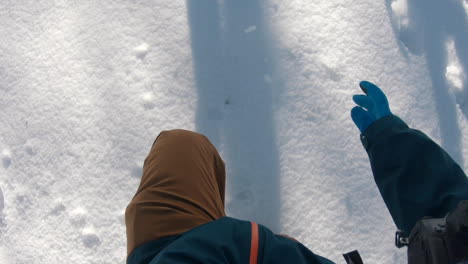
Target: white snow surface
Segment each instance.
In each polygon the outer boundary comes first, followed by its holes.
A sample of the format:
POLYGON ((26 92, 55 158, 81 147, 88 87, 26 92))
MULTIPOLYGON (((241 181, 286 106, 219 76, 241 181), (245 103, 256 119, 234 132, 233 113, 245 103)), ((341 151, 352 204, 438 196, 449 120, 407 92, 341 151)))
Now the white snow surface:
POLYGON ((344 263, 341 254, 358 249, 366 263, 406 263, 406 251, 396 249, 393 244, 395 227, 375 184, 367 157, 349 113, 353 106, 352 95, 361 93, 358 84, 362 79, 374 82, 386 92, 393 112, 403 118, 410 126, 421 130, 444 147, 466 171, 468 150, 467 95, 468 39, 466 1, 386 0, 301 1, 255 0, 228 1, 190 0, 129 1, 3 0, 0 4, 0 166, 0 263, 125 263, 126 249, 124 210, 138 186, 144 160, 156 136, 163 130, 180 128, 197 131, 208 136, 220 152, 227 165, 226 209, 229 216, 261 223, 274 231, 295 237, 314 252, 339 263, 344 263))

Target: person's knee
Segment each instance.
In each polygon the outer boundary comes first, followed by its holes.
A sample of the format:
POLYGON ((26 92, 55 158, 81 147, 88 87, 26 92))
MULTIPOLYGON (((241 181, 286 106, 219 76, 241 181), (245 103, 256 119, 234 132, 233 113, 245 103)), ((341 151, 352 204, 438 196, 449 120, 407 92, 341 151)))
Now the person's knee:
POLYGON ((183 137, 198 138, 203 137, 205 136, 201 134, 193 131, 182 129, 174 129, 170 130, 163 131, 160 133, 164 133, 172 137, 183 137))
POLYGON ((153 144, 153 146, 155 145, 159 138, 166 138, 172 141, 180 142, 184 141, 188 141, 193 143, 200 142, 209 142, 208 138, 202 134, 193 131, 182 129, 174 129, 170 130, 165 130, 161 131, 159 135, 156 138, 153 144))

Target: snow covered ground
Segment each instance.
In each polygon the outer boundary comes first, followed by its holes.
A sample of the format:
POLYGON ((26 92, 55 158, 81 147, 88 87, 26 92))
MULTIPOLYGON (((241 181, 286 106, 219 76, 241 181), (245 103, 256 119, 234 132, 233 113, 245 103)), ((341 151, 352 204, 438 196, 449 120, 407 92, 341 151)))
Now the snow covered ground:
POLYGON ((358 248, 366 263, 405 263, 406 252, 392 246, 395 227, 374 183, 367 157, 349 113, 353 106, 352 95, 360 92, 358 82, 363 79, 376 83, 387 93, 392 111, 439 143, 466 169, 468 152, 468 37, 467 0, 380 0, 305 1, 255 0, 119 1, 1 0, 0 10, 0 263, 124 263, 126 250, 124 211, 139 184, 143 161, 157 135, 162 130, 181 128, 202 132, 217 146, 227 165, 227 212, 229 216, 260 222, 276 232, 294 236, 313 251, 338 263, 344 263, 341 254, 358 248))

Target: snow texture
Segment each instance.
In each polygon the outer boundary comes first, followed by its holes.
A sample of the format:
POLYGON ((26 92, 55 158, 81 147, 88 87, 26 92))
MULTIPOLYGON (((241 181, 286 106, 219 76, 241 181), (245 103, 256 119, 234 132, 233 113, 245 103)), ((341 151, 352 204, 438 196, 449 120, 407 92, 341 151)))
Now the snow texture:
POLYGON ((341 254, 358 248, 366 263, 406 263, 406 252, 393 247, 394 225, 375 185, 367 156, 359 140, 359 133, 350 118, 353 94, 361 93, 357 83, 363 79, 374 82, 386 92, 393 112, 443 146, 466 171, 468 150, 468 89, 467 78, 468 60, 467 1, 403 0, 284 1, 224 0, 150 1, 56 1, 0 1, 0 125, 0 263, 62 263, 64 259, 71 263, 125 263, 126 246, 124 210, 138 187, 144 159, 159 131, 177 128, 194 130, 207 135, 219 150, 227 166, 226 210, 229 216, 261 223, 278 233, 284 233, 296 238, 313 251, 338 263, 343 263, 341 254))

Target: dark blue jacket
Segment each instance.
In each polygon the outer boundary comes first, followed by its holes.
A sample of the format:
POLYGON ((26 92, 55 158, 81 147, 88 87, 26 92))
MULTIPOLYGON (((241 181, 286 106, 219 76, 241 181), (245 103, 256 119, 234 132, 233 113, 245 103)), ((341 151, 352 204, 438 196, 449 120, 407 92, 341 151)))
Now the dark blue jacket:
MULTIPOLYGON (((375 121, 361 136, 361 140, 369 156, 375 181, 386 204, 398 228, 408 233, 419 219, 424 216, 443 217, 448 212, 455 208, 459 201, 468 199, 468 179, 462 170, 450 157, 445 151, 420 131, 411 129, 398 117, 391 115, 375 121)), ((149 242, 135 249, 127 260, 127 264, 212 263, 249 263, 251 236, 251 226, 250 222, 227 217, 223 217, 177 236, 173 236, 149 242)), ((276 235, 264 226, 259 225, 259 248, 258 263, 294 263, 329 264, 333 262, 314 254, 302 244, 284 237, 276 235)))
MULTIPOLYGON (((240 264, 249 263, 251 239, 251 222, 240 220, 229 217, 224 217, 197 227, 183 234, 153 241, 136 248, 126 263, 133 264, 138 264, 149 263, 153 264, 194 263, 206 264, 213 263, 227 263, 240 264)), ((268 228, 259 224, 259 250, 258 263, 291 263, 332 264, 334 263, 314 254, 308 249, 300 243, 272 233, 268 228)))

